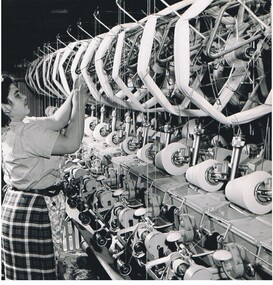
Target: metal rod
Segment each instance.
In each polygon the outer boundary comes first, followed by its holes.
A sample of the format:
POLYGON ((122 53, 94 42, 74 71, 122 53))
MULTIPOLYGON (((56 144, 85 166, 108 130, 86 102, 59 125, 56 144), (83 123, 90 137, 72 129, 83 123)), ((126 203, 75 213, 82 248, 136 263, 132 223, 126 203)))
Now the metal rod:
POLYGON ((196 165, 197 163, 199 152, 201 140, 201 137, 204 132, 204 131, 201 126, 202 125, 197 125, 194 132, 194 143, 192 161, 192 166, 196 165))
MULTIPOLYGON (((169 4, 163 0, 159 0, 168 8, 180 18, 181 18, 181 16, 177 11, 173 10, 169 4)), ((202 38, 205 39, 207 38, 204 36, 197 30, 191 25, 189 23, 189 27, 197 34, 202 38)))
POLYGON ((115 131, 116 130, 116 126, 117 118, 116 108, 115 108, 112 113, 112 131, 115 131))
POLYGON ((25 59, 24 58, 24 63, 27 63, 25 64, 30 65, 32 63, 30 62, 25 59))
POLYGON ((39 55, 34 51, 33 50, 33 54, 37 56, 37 57, 41 59, 42 57, 39 55))
POLYGON ((128 137, 130 132, 131 120, 130 114, 128 111, 125 115, 125 134, 126 138, 128 137))
MULTIPOLYGON (((65 46, 66 48, 67 45, 63 42, 60 40, 60 36, 59 33, 56 37, 57 43, 59 42, 65 46)), ((57 47, 57 49, 58 49, 58 48, 57 47)))
POLYGON ((77 27, 81 30, 92 39, 93 39, 93 36, 86 31, 86 30, 82 28, 80 19, 77 23, 77 27))
POLYGON ((235 136, 234 138, 233 136, 232 144, 233 148, 231 166, 231 171, 230 180, 232 180, 236 178, 236 176, 240 159, 242 149, 245 144, 245 141, 242 140, 241 136, 235 136))
POLYGON ((71 25, 69 25, 66 31, 69 36, 76 41, 78 41, 78 39, 77 39, 70 33, 71 29, 71 25))
POLYGON ((98 10, 94 12, 93 15, 96 21, 98 22, 103 26, 109 31, 110 31, 110 28, 107 26, 99 19, 97 17, 95 14, 99 14, 99 11, 98 10))
POLYGON ((46 43, 48 44, 45 44, 45 48, 50 52, 55 52, 56 50, 52 47, 51 47, 50 43, 46 43))
POLYGON ((165 147, 169 145, 170 141, 171 133, 170 126, 171 125, 167 124, 164 126, 165 140, 165 147))
POLYGON ((241 0, 237 0, 248 12, 258 23, 266 29, 270 28, 263 22, 253 13, 249 7, 245 5, 246 4, 241 1, 241 0))
POLYGON ((105 107, 104 105, 103 105, 100 110, 101 111, 100 122, 101 123, 105 122, 104 121, 105 107))
POLYGON ((144 126, 144 130, 143 137, 142 147, 144 147, 148 140, 148 136, 149 124, 145 124, 144 126))
POLYGON ((163 0, 159 0, 168 8, 179 17, 181 17, 181 16, 177 11, 173 10, 169 4, 163 0))
POLYGON ((116 4, 119 8, 121 11, 122 11, 128 16, 135 22, 141 26, 143 29, 144 27, 144 26, 140 24, 139 23, 132 15, 123 8, 121 6, 119 3, 120 2, 123 0, 116 0, 116 4))
POLYGON ((46 55, 46 53, 42 50, 41 49, 39 46, 37 49, 38 52, 40 52, 44 55, 46 55))

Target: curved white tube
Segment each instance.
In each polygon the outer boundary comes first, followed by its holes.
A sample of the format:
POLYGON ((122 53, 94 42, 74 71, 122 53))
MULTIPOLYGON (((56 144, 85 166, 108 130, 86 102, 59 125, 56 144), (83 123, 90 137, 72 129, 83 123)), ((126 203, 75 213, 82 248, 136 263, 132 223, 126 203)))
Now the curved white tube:
MULTIPOLYGON (((118 34, 118 33, 125 27, 121 25, 117 25, 110 30, 102 41, 95 55, 95 66, 97 74, 98 77, 103 90, 109 99, 114 102, 123 107, 133 109, 133 104, 131 104, 127 101, 125 101, 121 99, 116 96, 115 95, 109 81, 107 74, 104 69, 104 63, 103 59, 108 50, 110 45, 115 38, 116 38, 118 34)), ((130 23, 130 25, 137 25, 134 23, 130 23)))
MULTIPOLYGON (((133 94, 130 89, 123 81, 119 75, 119 70, 121 63, 121 58, 125 33, 130 28, 118 34, 118 39, 115 54, 113 69, 112 73, 112 77, 114 80, 127 96, 131 99, 128 100, 134 102, 134 108, 140 111, 145 112, 164 111, 164 108, 158 108, 148 109, 157 104, 157 100, 155 99, 150 100, 142 104, 140 104, 138 97, 141 98, 147 94, 147 89, 145 86, 133 94)), ((191 5, 195 0, 185 0, 187 1, 182 1, 171 6, 166 8, 158 13, 156 14, 160 16, 165 16, 175 11, 185 7, 185 5, 191 5)), ((150 15, 141 20, 142 24, 153 16, 150 15)))
POLYGON ((193 4, 196 0, 184 0, 182 1, 181 1, 175 4, 169 6, 162 10, 157 13, 158 16, 166 16, 173 13, 175 11, 177 11, 184 8, 189 5, 193 4))
MULTIPOLYGON (((221 99, 219 100, 223 99, 224 104, 220 107, 216 105, 212 106, 208 101, 195 90, 189 86, 190 74, 190 34, 189 32, 190 28, 189 23, 187 19, 180 18, 177 22, 175 27, 174 46, 174 51, 175 73, 177 86, 181 92, 187 96, 194 104, 205 112, 210 116, 215 119, 221 123, 228 125, 235 125, 247 123, 260 117, 271 112, 271 104, 266 105, 266 104, 255 107, 252 109, 241 112, 227 117, 220 112, 228 101, 232 94, 227 87, 225 93, 223 90, 221 99)), ((234 82, 230 83, 235 85, 239 83, 235 76, 234 78, 234 82)))
POLYGON ((45 78, 46 70, 48 59, 48 55, 45 55, 40 61, 36 67, 35 75, 38 88, 39 88, 41 96, 42 95, 47 95, 47 96, 55 98, 56 97, 52 92, 51 94, 51 89, 48 89, 47 86, 45 78), (43 82, 44 86, 42 88, 41 82, 43 82))
POLYGON ((53 58, 57 57, 56 56, 56 52, 55 52, 51 54, 50 55, 50 60, 49 64, 50 68, 47 69, 46 80, 51 87, 54 91, 54 94, 59 98, 65 99, 64 98, 66 97, 62 95, 59 90, 56 89, 56 87, 52 81, 52 71, 54 66, 55 58, 53 64, 52 62, 53 58))
POLYGON ((84 55, 80 66, 81 72, 89 90, 94 99, 99 103, 109 106, 111 106, 111 104, 108 99, 103 97, 101 92, 96 88, 96 84, 94 82, 92 78, 88 73, 88 67, 91 61, 93 61, 95 53, 100 44, 102 40, 106 34, 102 34, 102 35, 96 37, 92 39, 88 46, 84 55))
POLYGON ((27 68, 25 76, 25 80, 28 86, 31 87, 29 81, 29 75, 31 67, 31 63, 27 68))
MULTIPOLYGON (((34 62, 33 61, 28 69, 28 81, 29 85, 33 91, 35 90, 34 85, 34 83, 32 77, 33 70, 36 63, 34 62)), ((36 60, 37 62, 37 59, 36 60)))
MULTIPOLYGON (((114 61, 112 73, 112 77, 113 79, 121 89, 125 95, 129 98, 128 101, 132 104, 134 109, 143 112, 147 112, 162 111, 165 109, 161 108, 148 109, 144 107, 150 105, 144 105, 139 102, 139 100, 143 98, 148 92, 147 88, 143 85, 143 87, 139 89, 133 94, 130 89, 124 82, 119 75, 119 72, 122 62, 121 62, 124 43, 124 41, 126 30, 125 30, 120 33, 119 33, 115 51, 114 61)), ((154 105, 157 103, 156 100, 153 100, 154 105)))
POLYGON ((50 56, 51 55, 46 55, 44 59, 43 58, 42 69, 42 81, 45 87, 51 96, 55 97, 55 95, 51 88, 48 84, 46 78, 46 73, 49 68, 50 68, 48 64, 49 64, 50 56))
MULTIPOLYGON (((167 111, 173 114, 180 116, 208 116, 205 112, 201 110, 193 110, 182 108, 180 106, 176 106, 172 105, 158 86, 153 79, 149 73, 149 63, 152 51, 153 43, 155 35, 156 25, 158 17, 153 15, 147 22, 144 29, 139 50, 139 54, 137 68, 137 72, 139 76, 144 83, 147 87, 150 92, 156 99, 159 104, 167 111)), ((193 1, 184 1, 188 3, 193 1)))
POLYGON ((214 0, 195 0, 189 8, 181 15, 181 19, 185 20, 194 18, 195 17, 196 17, 208 7, 213 1, 214 0))
POLYGON ((56 90, 53 89, 47 80, 47 73, 50 68, 51 60, 52 55, 50 53, 43 61, 42 73, 43 75, 43 82, 48 91, 52 93, 51 94, 55 96, 56 97, 60 97, 56 94, 56 90))
POLYGON ((68 95, 64 89, 63 88, 63 87, 57 79, 57 76, 59 76, 58 69, 59 63, 61 56, 61 55, 64 50, 65 49, 60 49, 56 51, 56 55, 53 67, 52 75, 52 79, 54 83, 57 87, 62 93, 65 97, 68 97, 68 95))
POLYGON ((80 44, 80 46, 77 52, 76 53, 71 65, 71 75, 74 83, 77 78, 78 76, 78 74, 76 73, 77 67, 79 65, 79 61, 81 60, 83 54, 86 50, 91 40, 84 40, 79 42, 80 44))
POLYGON ((35 79, 38 89, 39 92, 38 93, 42 95, 46 95, 45 94, 49 96, 49 95, 46 90, 43 89, 40 83, 41 77, 41 69, 43 62, 44 58, 43 58, 41 59, 40 59, 38 64, 36 65, 35 72, 34 77, 35 75, 35 79))
POLYGON ((112 77, 115 82, 116 82, 123 92, 132 102, 135 110, 144 111, 141 107, 141 105, 138 100, 136 100, 134 96, 131 92, 130 90, 122 80, 119 75, 119 70, 121 63, 122 54, 123 48, 123 44, 125 35, 125 31, 122 31, 118 36, 118 38, 115 51, 113 67, 112 73, 112 77))
POLYGON ((34 77, 35 68, 38 63, 39 63, 39 59, 37 59, 33 61, 29 69, 28 76, 28 81, 30 85, 31 88, 36 92, 37 92, 37 87, 35 86, 34 77))
POLYGON ((59 62, 59 66, 58 68, 61 81, 63 88, 68 95, 72 92, 71 91, 68 84, 64 68, 64 66, 63 66, 65 62, 68 58, 70 56, 75 56, 75 52, 77 51, 73 50, 80 44, 77 42, 72 42, 67 46, 66 46, 59 62))

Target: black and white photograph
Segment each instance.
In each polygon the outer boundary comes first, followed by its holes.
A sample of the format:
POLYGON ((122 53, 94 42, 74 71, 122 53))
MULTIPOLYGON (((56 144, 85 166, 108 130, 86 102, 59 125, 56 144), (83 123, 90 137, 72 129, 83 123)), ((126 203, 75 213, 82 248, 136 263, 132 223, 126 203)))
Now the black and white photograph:
POLYGON ((148 281, 172 282, 179 279, 195 285, 200 280, 209 284, 223 280, 235 284, 248 280, 261 284, 272 279, 272 36, 271 24, 272 8, 269 0, 1 0, 1 276, 1 281, 46 280, 50 282, 84 280, 117 282, 148 281))

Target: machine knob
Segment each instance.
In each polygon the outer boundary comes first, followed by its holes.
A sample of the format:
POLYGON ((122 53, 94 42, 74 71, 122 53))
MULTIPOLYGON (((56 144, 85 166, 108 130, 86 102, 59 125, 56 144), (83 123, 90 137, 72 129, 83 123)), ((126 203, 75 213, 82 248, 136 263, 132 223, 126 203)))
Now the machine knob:
POLYGON ((139 242, 137 242, 134 246, 134 250, 137 256, 140 257, 144 256, 146 251, 146 248, 143 241, 139 242))
POLYGON ((169 234, 166 239, 167 239, 168 242, 176 242, 180 240, 182 236, 180 232, 173 232, 169 234))
POLYGON ((173 261, 172 266, 175 273, 178 277, 182 278, 185 274, 185 273, 189 267, 189 265, 182 260, 181 259, 177 259, 173 261))
POLYGON ((101 175, 97 177, 97 181, 99 182, 106 179, 106 176, 102 175, 101 175))
POLYGON ((72 198, 68 198, 67 203, 68 204, 71 209, 72 207, 72 209, 77 207, 78 204, 77 197, 70 197, 72 198))
POLYGON ((120 260, 117 260, 117 266, 119 271, 122 276, 126 276, 130 274, 132 270, 132 269, 131 265, 120 260))
POLYGON ((145 215, 147 211, 145 208, 141 208, 137 209, 134 213, 135 216, 139 218, 145 215))
POLYGON ((125 191, 122 189, 118 189, 114 191, 113 196, 114 197, 118 197, 125 191))
POLYGON ((111 222, 111 226, 114 230, 115 229, 119 226, 118 220, 116 219, 111 222))
POLYGON ((91 220, 90 216, 88 215, 87 211, 85 212, 83 212, 79 214, 79 219, 83 225, 87 225, 90 224, 91 220))
POLYGON ((232 255, 229 251, 225 250, 218 250, 213 253, 213 259, 220 262, 224 262, 232 259, 232 255))
POLYGON ((232 254, 228 251, 224 249, 219 249, 221 250, 216 250, 213 254, 213 259, 220 262, 224 262, 232 259, 232 254))
POLYGON ((101 234, 97 232, 98 233, 95 233, 93 237, 97 244, 97 245, 101 247, 106 245, 107 243, 107 239, 101 235, 101 234))

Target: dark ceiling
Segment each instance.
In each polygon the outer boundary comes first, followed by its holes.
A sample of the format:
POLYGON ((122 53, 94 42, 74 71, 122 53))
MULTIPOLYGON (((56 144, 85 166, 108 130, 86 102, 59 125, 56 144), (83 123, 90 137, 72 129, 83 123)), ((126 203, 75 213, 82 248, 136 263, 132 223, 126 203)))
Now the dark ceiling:
MULTIPOLYGON (((118 23, 132 21, 119 10, 116 4, 116 0, 2 0, 2 72, 7 71, 12 72, 15 66, 21 65, 24 60, 31 61, 35 58, 34 52, 37 52, 38 47, 43 48, 44 44, 50 42, 53 47, 56 48, 56 37, 59 33, 60 39, 64 42, 74 41, 66 32, 67 28, 71 25, 71 34, 75 37, 80 39, 88 37, 77 27, 77 23, 81 18, 82 26, 90 35, 95 35, 106 31, 104 27, 94 20, 93 13, 98 6, 100 12, 99 16, 102 22, 111 27, 118 23)), ((124 0, 121 5, 137 19, 144 17, 144 13, 157 11, 164 7, 159 0, 124 0)), ((169 0, 168 3, 173 3, 178 1, 174 1, 169 0)))

